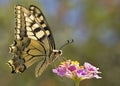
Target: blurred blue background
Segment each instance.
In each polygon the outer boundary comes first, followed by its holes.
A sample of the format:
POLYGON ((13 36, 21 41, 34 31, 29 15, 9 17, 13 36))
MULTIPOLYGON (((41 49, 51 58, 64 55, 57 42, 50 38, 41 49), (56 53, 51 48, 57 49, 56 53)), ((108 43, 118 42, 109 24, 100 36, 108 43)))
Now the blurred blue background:
POLYGON ((53 69, 55 64, 56 65, 60 62, 58 61, 57 61, 48 67, 46 71, 39 78, 35 78, 34 73, 34 69, 36 65, 36 64, 27 69, 24 73, 20 74, 16 74, 14 75, 10 73, 10 69, 6 64, 7 61, 11 58, 11 54, 7 53, 9 52, 9 46, 12 42, 14 39, 14 32, 15 22, 14 7, 16 4, 20 4, 26 7, 27 7, 31 4, 38 6, 43 12, 51 28, 56 43, 57 49, 69 39, 74 39, 74 43, 64 48, 63 51, 64 53, 62 57, 64 57, 68 59, 77 60, 82 64, 85 62, 88 62, 100 68, 100 71, 103 73, 99 75, 103 77, 103 78, 99 80, 94 79, 82 81, 79 86, 120 86, 120 32, 120 0, 0 0, 0 35, 1 39, 0 44, 0 86, 74 86, 74 82, 70 79, 65 78, 61 78, 55 74, 52 73, 52 69, 53 69))

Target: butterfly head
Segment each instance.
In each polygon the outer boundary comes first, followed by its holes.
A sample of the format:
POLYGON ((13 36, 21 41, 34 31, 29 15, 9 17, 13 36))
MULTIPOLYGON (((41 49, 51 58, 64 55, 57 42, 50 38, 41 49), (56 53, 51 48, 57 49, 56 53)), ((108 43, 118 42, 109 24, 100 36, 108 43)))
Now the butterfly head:
POLYGON ((62 54, 62 50, 53 50, 53 51, 55 54, 55 56, 61 56, 62 54))

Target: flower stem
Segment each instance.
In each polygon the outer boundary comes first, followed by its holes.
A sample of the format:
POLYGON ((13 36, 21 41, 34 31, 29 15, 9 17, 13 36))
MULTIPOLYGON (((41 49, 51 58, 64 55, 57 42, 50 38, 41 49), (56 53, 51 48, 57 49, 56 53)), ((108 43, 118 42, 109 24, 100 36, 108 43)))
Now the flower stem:
POLYGON ((80 80, 78 79, 74 80, 75 82, 75 86, 79 86, 79 84, 80 80))

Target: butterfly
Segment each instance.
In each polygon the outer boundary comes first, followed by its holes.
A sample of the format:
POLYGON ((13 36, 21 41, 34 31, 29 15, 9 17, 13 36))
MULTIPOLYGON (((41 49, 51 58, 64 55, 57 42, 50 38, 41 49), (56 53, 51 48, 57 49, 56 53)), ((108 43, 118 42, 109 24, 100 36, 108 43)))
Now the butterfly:
MULTIPOLYGON (((12 59, 9 60, 7 64, 9 65, 11 69, 11 73, 22 73, 29 67, 35 63, 39 61, 39 62, 35 69, 35 75, 36 77, 40 76, 47 67, 50 64, 56 60, 56 58, 57 58, 62 55, 62 51, 61 49, 57 50, 55 46, 55 44, 53 36, 49 26, 41 10, 37 7, 33 5, 30 5, 28 9, 24 7, 21 5, 16 5, 15 8, 16 21, 15 34, 15 41, 14 39, 13 44, 11 44, 9 48, 10 48, 10 52, 13 56, 12 59)), ((69 40, 68 42, 70 43, 69 40)))

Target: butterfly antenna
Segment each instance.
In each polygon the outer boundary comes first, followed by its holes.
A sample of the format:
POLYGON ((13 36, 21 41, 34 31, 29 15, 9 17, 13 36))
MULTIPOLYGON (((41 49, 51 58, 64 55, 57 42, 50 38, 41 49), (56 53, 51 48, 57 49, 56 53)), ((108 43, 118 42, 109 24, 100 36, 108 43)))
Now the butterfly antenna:
POLYGON ((60 50, 65 47, 65 46, 70 44, 74 42, 73 38, 72 40, 67 40, 67 42, 61 46, 59 50, 60 50))

